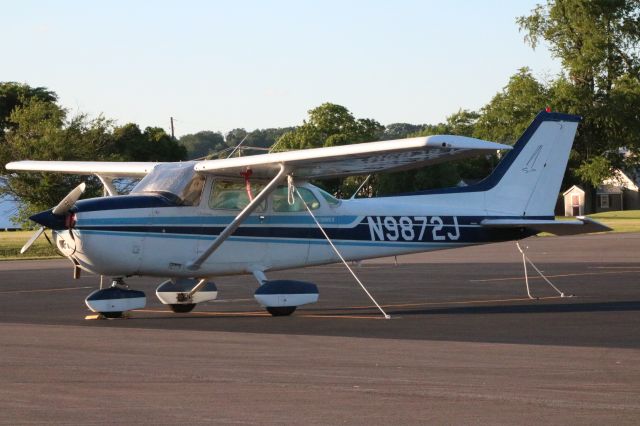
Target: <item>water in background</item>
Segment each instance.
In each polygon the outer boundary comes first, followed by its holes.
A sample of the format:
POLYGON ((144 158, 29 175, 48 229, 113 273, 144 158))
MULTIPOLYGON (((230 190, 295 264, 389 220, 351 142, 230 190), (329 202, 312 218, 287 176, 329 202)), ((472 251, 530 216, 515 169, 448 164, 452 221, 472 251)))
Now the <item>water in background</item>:
POLYGON ((16 226, 11 222, 9 218, 15 214, 17 209, 17 203, 13 201, 0 200, 0 230, 4 230, 6 228, 13 228, 16 226))

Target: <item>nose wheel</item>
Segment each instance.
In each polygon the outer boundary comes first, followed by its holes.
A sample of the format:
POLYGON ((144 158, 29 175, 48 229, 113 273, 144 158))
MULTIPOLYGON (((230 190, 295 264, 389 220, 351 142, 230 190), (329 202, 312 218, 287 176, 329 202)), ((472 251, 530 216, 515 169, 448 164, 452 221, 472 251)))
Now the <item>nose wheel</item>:
POLYGON ((130 290, 122 278, 114 278, 111 287, 104 289, 97 290, 88 295, 84 302, 90 310, 99 314, 105 318, 122 318, 125 312, 136 309, 143 309, 146 305, 146 297, 144 292, 136 290, 130 290))

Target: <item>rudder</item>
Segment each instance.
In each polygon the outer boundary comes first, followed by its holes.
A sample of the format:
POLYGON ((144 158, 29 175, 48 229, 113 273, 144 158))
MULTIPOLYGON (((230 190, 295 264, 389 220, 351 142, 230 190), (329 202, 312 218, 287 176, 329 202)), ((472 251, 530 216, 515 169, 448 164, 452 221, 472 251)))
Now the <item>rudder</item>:
POLYGON ((541 112, 534 120, 514 146, 514 149, 507 154, 484 184, 489 184, 485 196, 485 208, 488 215, 502 215, 536 217, 544 217, 553 216, 556 202, 577 128, 581 118, 577 116, 564 114, 541 112))

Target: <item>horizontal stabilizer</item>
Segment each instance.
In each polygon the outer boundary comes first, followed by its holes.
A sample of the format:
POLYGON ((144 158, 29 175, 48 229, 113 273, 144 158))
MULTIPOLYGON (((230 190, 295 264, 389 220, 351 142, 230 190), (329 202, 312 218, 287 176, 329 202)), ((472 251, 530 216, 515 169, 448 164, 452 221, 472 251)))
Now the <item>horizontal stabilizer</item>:
POLYGON ((522 219, 486 219, 481 221, 482 226, 493 228, 527 228, 535 230, 539 232, 547 232, 556 235, 575 235, 579 234, 611 231, 611 228, 604 225, 587 217, 581 216, 577 216, 575 220, 544 220, 522 219))

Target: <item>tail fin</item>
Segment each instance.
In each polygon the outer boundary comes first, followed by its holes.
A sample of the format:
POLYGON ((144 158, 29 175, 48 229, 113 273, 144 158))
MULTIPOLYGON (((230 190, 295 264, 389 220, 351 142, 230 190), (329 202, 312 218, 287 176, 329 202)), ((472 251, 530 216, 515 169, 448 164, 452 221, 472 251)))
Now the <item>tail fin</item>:
POLYGON ((573 142, 581 117, 565 114, 541 112, 536 117, 508 154, 502 160, 491 175, 482 183, 487 189, 485 196, 485 207, 488 214, 523 216, 553 216, 555 206, 573 142))

